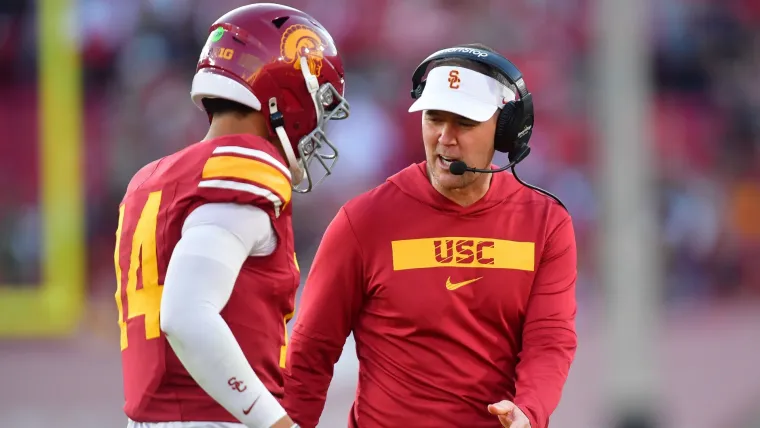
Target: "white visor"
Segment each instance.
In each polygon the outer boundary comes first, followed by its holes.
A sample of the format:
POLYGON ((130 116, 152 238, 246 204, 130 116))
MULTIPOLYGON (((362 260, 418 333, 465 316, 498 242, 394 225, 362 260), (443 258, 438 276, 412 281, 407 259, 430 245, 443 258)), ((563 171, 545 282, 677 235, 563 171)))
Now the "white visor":
POLYGON ((515 93, 493 78, 467 68, 452 66, 438 66, 429 71, 421 97, 414 102, 408 111, 435 110, 450 112, 478 122, 483 122, 489 120, 499 108, 516 99, 515 93))

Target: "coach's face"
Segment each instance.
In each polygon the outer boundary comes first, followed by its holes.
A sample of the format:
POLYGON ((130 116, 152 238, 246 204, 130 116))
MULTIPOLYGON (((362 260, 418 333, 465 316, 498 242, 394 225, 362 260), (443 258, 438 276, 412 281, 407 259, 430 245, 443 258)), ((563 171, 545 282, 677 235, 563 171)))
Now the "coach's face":
POLYGON ((440 191, 461 189, 488 179, 487 174, 467 172, 460 176, 452 174, 449 170, 450 163, 457 160, 465 162, 467 166, 482 169, 490 168, 494 153, 494 140, 498 111, 488 120, 484 122, 477 122, 453 113, 436 110, 425 110, 422 116, 422 131, 426 154, 428 172, 432 185, 440 191))

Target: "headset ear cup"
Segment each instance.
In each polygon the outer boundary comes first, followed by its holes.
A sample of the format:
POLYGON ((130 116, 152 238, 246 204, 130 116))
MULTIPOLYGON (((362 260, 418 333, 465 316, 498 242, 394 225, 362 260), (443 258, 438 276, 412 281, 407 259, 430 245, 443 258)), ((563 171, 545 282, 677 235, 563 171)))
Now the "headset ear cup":
POLYGON ((412 98, 415 99, 419 99, 423 93, 426 82, 427 81, 421 81, 412 91, 412 98))
POLYGON ((513 150, 515 146, 517 133, 516 128, 520 122, 519 117, 521 113, 519 102, 514 101, 506 103, 500 111, 497 121, 495 137, 494 141, 495 149, 500 152, 508 153, 513 150))

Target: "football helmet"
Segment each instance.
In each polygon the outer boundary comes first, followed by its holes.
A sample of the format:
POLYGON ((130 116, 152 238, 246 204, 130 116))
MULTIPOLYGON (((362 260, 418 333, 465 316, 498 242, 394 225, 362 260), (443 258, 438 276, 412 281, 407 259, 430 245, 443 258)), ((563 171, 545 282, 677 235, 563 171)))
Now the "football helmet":
POLYGON ((278 136, 291 171, 293 190, 305 194, 331 173, 338 156, 338 150, 325 134, 327 121, 344 119, 349 116, 349 105, 344 96, 345 85, 343 65, 332 37, 325 28, 309 15, 297 9, 273 3, 260 3, 240 7, 223 15, 210 26, 208 38, 198 61, 191 91, 191 99, 203 111, 203 98, 224 98, 248 106, 265 114, 271 136, 278 136), (317 181, 316 163, 322 167, 321 176, 317 181))

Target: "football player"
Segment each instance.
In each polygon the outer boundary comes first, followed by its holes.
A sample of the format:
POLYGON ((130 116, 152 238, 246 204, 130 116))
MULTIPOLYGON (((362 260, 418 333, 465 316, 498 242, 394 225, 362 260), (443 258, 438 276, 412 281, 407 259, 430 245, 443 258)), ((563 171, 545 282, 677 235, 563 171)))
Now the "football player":
POLYGON ((555 196, 520 181, 515 174, 499 173, 525 158, 533 122, 532 98, 516 66, 488 47, 473 45, 448 48, 429 56, 414 73, 412 111, 422 111, 422 136, 427 160, 410 166, 389 178, 385 183, 345 204, 330 224, 322 240, 305 285, 289 348, 286 375, 285 409, 304 428, 317 426, 332 375, 348 334, 354 334, 359 365, 359 382, 348 423, 351 428, 407 427, 454 428, 545 428, 559 400, 576 349, 575 316, 576 248, 571 217, 555 196), (492 164, 495 149, 509 154, 510 164, 500 169, 492 164))
POLYGON ((293 314, 295 294, 300 276, 295 256, 292 225, 292 192, 310 192, 320 173, 328 176, 338 153, 324 133, 326 121, 348 117, 349 108, 344 95, 344 70, 335 45, 328 31, 305 12, 275 4, 255 4, 232 10, 212 24, 192 83, 191 98, 207 115, 211 124, 204 139, 142 168, 133 176, 120 205, 115 251, 115 263, 125 402, 124 409, 132 428, 287 427, 295 426, 278 401, 283 397, 283 378, 287 341, 286 324, 293 314))

